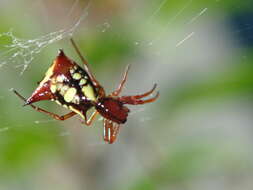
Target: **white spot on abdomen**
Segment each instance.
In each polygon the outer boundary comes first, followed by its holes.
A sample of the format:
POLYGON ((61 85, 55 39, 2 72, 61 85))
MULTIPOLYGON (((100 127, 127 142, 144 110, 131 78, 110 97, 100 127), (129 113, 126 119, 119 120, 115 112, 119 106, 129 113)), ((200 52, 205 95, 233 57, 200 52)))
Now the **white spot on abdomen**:
POLYGON ((56 79, 58 83, 59 81, 61 84, 64 80, 64 76, 62 75, 58 75, 56 79))
POLYGON ((79 83, 80 86, 84 85, 87 81, 86 79, 81 79, 79 83))
POLYGON ((77 95, 75 95, 72 101, 74 104, 79 104, 80 102, 80 97, 77 95))
POLYGON ((50 89, 52 93, 55 93, 57 89, 57 88, 55 84, 51 84, 50 89))
POLYGON ((84 86, 82 89, 82 91, 87 98, 87 99, 95 101, 96 99, 93 87, 90 85, 86 85, 88 86, 84 86))
POLYGON ((73 88, 69 88, 64 95, 64 100, 67 102, 71 102, 75 96, 77 91, 76 89, 72 87, 73 88))
POLYGON ((64 96, 66 92, 69 88, 69 86, 65 85, 62 87, 61 86, 60 93, 63 97, 64 96))
POLYGON ((74 74, 73 75, 73 79, 77 80, 81 79, 81 74, 80 73, 76 73, 74 74))

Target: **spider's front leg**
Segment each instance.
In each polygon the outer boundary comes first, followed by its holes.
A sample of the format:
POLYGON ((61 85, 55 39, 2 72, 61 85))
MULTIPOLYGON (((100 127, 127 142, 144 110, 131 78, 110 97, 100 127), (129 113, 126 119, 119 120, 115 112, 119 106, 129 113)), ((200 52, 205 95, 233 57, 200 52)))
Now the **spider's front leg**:
POLYGON ((139 95, 131 96, 123 96, 119 98, 119 101, 123 103, 124 104, 130 104, 134 105, 143 104, 149 103, 155 101, 159 96, 159 92, 157 92, 157 94, 152 98, 144 100, 141 100, 141 98, 143 98, 153 93, 157 85, 155 84, 153 88, 149 91, 145 93, 139 95))

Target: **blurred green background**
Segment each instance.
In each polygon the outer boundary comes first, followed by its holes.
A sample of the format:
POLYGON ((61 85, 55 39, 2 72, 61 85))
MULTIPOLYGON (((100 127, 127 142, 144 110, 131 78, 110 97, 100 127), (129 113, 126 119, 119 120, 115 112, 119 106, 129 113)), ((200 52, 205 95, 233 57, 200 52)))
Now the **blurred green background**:
MULTIPOLYGON (((30 52, 37 47, 36 43, 28 43, 32 39, 38 40, 46 34, 73 26, 82 15, 89 14, 81 22, 74 32, 73 36, 88 60, 94 74, 103 85, 108 93, 116 87, 127 64, 132 64, 127 84, 123 94, 137 94, 148 90, 157 82, 161 96, 155 103, 138 106, 129 106, 131 113, 126 124, 122 127, 117 142, 112 145, 104 144, 102 137, 102 122, 99 118, 90 128, 81 124, 77 116, 63 122, 55 121, 40 113, 36 112, 29 107, 22 107, 23 102, 14 95, 9 89, 14 88, 26 97, 30 96, 57 54, 58 48, 63 48, 66 54, 80 63, 67 37, 48 45, 38 53, 32 54, 33 61, 21 76, 22 67, 17 67, 25 61, 20 56, 13 58, 14 53, 22 51, 17 42, 15 47, 5 47, 12 44, 11 37, 1 36, 0 59, 2 63, 7 62, 0 69, 0 107, 0 189, 27 190, 42 189, 81 190, 85 189, 136 190, 163 190, 167 189, 202 190, 215 189, 230 190, 253 189, 253 105, 252 101, 253 85, 253 13, 251 0, 238 1, 220 0, 149 0, 131 1, 107 0, 103 1, 95 0, 88 1, 68 0, 0 0, 0 34, 12 30, 14 36, 26 41, 30 52), (83 9, 89 5, 89 9, 83 9), (12 52, 6 52, 12 48, 12 52)), ((36 104, 58 114, 66 113, 66 110, 51 102, 41 102, 36 104)))

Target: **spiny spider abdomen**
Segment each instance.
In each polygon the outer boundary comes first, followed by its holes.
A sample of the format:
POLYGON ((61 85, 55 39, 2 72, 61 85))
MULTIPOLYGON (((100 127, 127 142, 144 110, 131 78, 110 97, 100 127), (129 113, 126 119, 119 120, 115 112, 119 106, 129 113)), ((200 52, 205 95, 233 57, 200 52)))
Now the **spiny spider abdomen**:
POLYGON ((46 73, 44 79, 40 82, 38 86, 30 97, 26 99, 14 90, 15 94, 25 101, 25 105, 29 105, 35 110, 46 114, 58 120, 65 120, 77 114, 81 116, 85 124, 89 126, 98 114, 104 117, 104 140, 111 144, 116 140, 119 131, 120 125, 126 122, 130 110, 124 105, 126 104, 135 105, 148 103, 156 100, 159 96, 159 92, 152 98, 144 100, 141 99, 152 94, 156 87, 156 83, 151 90, 143 94, 132 96, 119 96, 125 83, 130 66, 127 67, 122 80, 117 89, 109 95, 106 95, 104 89, 95 78, 91 72, 88 63, 81 54, 72 38, 71 42, 81 59, 84 65, 84 68, 82 68, 64 54, 63 50, 60 50, 58 55, 46 73), (70 110, 71 112, 65 115, 61 116, 45 110, 41 108, 34 106, 33 103, 43 100, 50 100, 70 110), (86 112, 92 108, 94 106, 95 110, 91 115, 88 120, 86 112))

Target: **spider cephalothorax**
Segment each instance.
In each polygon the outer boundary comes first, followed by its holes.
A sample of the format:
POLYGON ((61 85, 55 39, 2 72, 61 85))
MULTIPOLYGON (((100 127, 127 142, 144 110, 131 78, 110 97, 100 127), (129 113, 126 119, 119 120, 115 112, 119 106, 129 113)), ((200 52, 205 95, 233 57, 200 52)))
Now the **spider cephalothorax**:
POLYGON ((121 124, 125 123, 127 119, 128 113, 130 110, 125 106, 123 104, 119 99, 120 98, 105 97, 99 99, 97 104, 96 105, 96 109, 103 117, 119 124, 121 124))
POLYGON ((79 55, 84 64, 84 69, 66 56, 62 50, 60 50, 58 55, 46 73, 44 79, 40 82, 38 86, 30 97, 26 99, 14 90, 14 91, 19 97, 25 101, 25 105, 29 105, 37 111, 45 113, 58 120, 65 120, 77 114, 81 116, 86 125, 90 125, 98 113, 104 117, 104 140, 111 144, 116 140, 120 125, 126 122, 130 110, 123 104, 130 104, 134 105, 143 104, 155 101, 158 98, 159 94, 158 92, 155 97, 145 100, 141 100, 141 98, 148 96, 156 89, 156 85, 149 91, 143 94, 134 96, 119 96, 125 83, 129 68, 129 65, 126 70, 123 78, 119 86, 115 91, 108 95, 106 95, 103 88, 90 71, 89 66, 72 39, 71 40, 72 44, 79 55), (33 103, 43 100, 50 100, 72 111, 71 112, 62 116, 49 112, 33 105, 33 103), (88 120, 87 118, 87 111, 91 109, 92 107, 96 108, 88 120))

